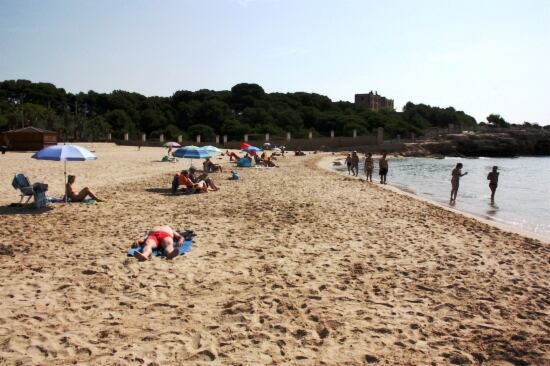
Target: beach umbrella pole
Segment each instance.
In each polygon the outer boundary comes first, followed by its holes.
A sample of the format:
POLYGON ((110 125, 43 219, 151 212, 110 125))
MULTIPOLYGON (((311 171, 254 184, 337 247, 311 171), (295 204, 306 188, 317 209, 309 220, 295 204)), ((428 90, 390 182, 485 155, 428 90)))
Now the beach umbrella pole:
POLYGON ((69 202, 68 201, 67 188, 67 170, 66 168, 67 164, 65 159, 64 164, 64 181, 65 199, 65 203, 69 202))

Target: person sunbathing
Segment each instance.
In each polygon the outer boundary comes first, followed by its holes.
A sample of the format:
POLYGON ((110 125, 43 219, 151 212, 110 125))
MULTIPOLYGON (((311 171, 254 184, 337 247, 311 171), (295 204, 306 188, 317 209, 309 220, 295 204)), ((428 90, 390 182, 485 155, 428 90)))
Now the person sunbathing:
POLYGON ((184 186, 188 193, 204 193, 208 192, 208 187, 205 181, 201 180, 197 180, 196 182, 191 179, 190 174, 187 170, 182 170, 181 173, 177 173, 174 177, 172 183, 172 193, 175 194, 179 186, 184 186))
POLYGON ((158 226, 149 231, 146 238, 141 240, 135 240, 133 247, 144 245, 141 251, 134 251, 134 257, 141 261, 145 261, 151 258, 153 249, 158 248, 163 249, 167 259, 170 260, 177 256, 180 252, 175 248, 178 248, 183 244, 184 240, 183 236, 169 226, 166 225, 162 226, 158 226))
POLYGON ((66 187, 66 194, 69 199, 73 202, 80 202, 84 200, 88 196, 98 202, 103 202, 103 200, 98 198, 88 187, 84 187, 82 190, 78 191, 75 186, 76 176, 72 175, 68 175, 68 181, 66 187))
POLYGON ((230 161, 236 161, 240 159, 240 158, 236 153, 232 152, 231 153, 228 149, 226 152, 227 157, 228 155, 230 159, 230 161))
POLYGON ((223 172, 223 169, 221 165, 213 163, 209 158, 206 158, 205 162, 203 164, 203 168, 204 172, 223 172))
POLYGON ((196 174, 196 169, 192 166, 189 170, 189 178, 193 183, 197 184, 201 183, 201 182, 206 184, 207 188, 211 188, 212 190, 216 191, 219 189, 215 184, 213 180, 209 177, 208 178, 208 174, 204 173, 198 176, 196 174))

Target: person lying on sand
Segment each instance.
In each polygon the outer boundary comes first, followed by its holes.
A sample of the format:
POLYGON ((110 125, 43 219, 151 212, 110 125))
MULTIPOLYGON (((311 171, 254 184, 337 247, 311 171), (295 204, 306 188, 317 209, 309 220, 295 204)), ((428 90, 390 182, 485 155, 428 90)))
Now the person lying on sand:
POLYGON ((66 187, 66 194, 69 199, 73 202, 80 202, 84 200, 88 196, 98 202, 103 202, 103 200, 99 199, 88 187, 84 187, 82 190, 78 191, 75 185, 76 177, 75 175, 68 175, 68 181, 66 187))
POLYGON ((133 255, 140 261, 144 261, 151 258, 153 249, 158 248, 162 248, 168 260, 172 259, 180 253, 175 249, 182 245, 184 241, 183 236, 169 226, 165 225, 166 226, 158 226, 149 231, 146 238, 141 240, 135 240, 134 246, 144 245, 141 252, 137 251, 133 255))
POLYGON ((226 152, 227 157, 228 155, 230 159, 230 161, 236 161, 240 159, 240 157, 236 154, 234 152, 230 152, 228 149, 226 152))

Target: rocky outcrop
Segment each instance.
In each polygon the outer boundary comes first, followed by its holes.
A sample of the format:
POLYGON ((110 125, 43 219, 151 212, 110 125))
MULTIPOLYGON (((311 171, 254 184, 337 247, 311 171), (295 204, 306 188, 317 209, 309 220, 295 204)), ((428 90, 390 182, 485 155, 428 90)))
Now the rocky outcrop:
POLYGON ((470 132, 458 134, 451 134, 435 139, 424 140, 419 142, 406 144, 405 150, 402 155, 413 156, 442 155, 471 156, 508 157, 522 155, 550 155, 550 132, 543 130, 536 130, 516 130, 493 132, 489 131, 485 132, 470 132))

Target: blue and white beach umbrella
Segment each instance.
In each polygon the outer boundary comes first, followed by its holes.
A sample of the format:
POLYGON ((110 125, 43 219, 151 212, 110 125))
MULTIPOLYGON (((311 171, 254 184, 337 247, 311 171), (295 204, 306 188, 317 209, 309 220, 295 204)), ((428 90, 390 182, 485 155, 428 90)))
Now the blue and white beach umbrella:
MULTIPOLYGON (((211 157, 211 153, 203 149, 196 146, 185 146, 175 150, 172 154, 172 156, 181 158, 196 159, 202 159, 209 158, 211 157)), ((191 165, 192 167, 192 162, 191 165)))
MULTIPOLYGON (((67 168, 66 161, 77 161, 96 160, 97 158, 95 155, 85 148, 80 146, 68 144, 69 145, 57 145, 49 146, 39 151, 32 155, 32 158, 39 160, 64 161, 64 167, 65 187, 67 182, 67 168)), ((65 199, 67 202, 67 195, 65 195, 65 199)))
POLYGON ((211 145, 207 145, 200 148, 206 151, 211 153, 212 154, 221 152, 221 150, 220 149, 216 147, 211 145))
POLYGON ((196 146, 185 146, 180 148, 179 148, 172 153, 173 156, 181 158, 198 159, 202 159, 211 157, 211 153, 210 152, 196 146))

